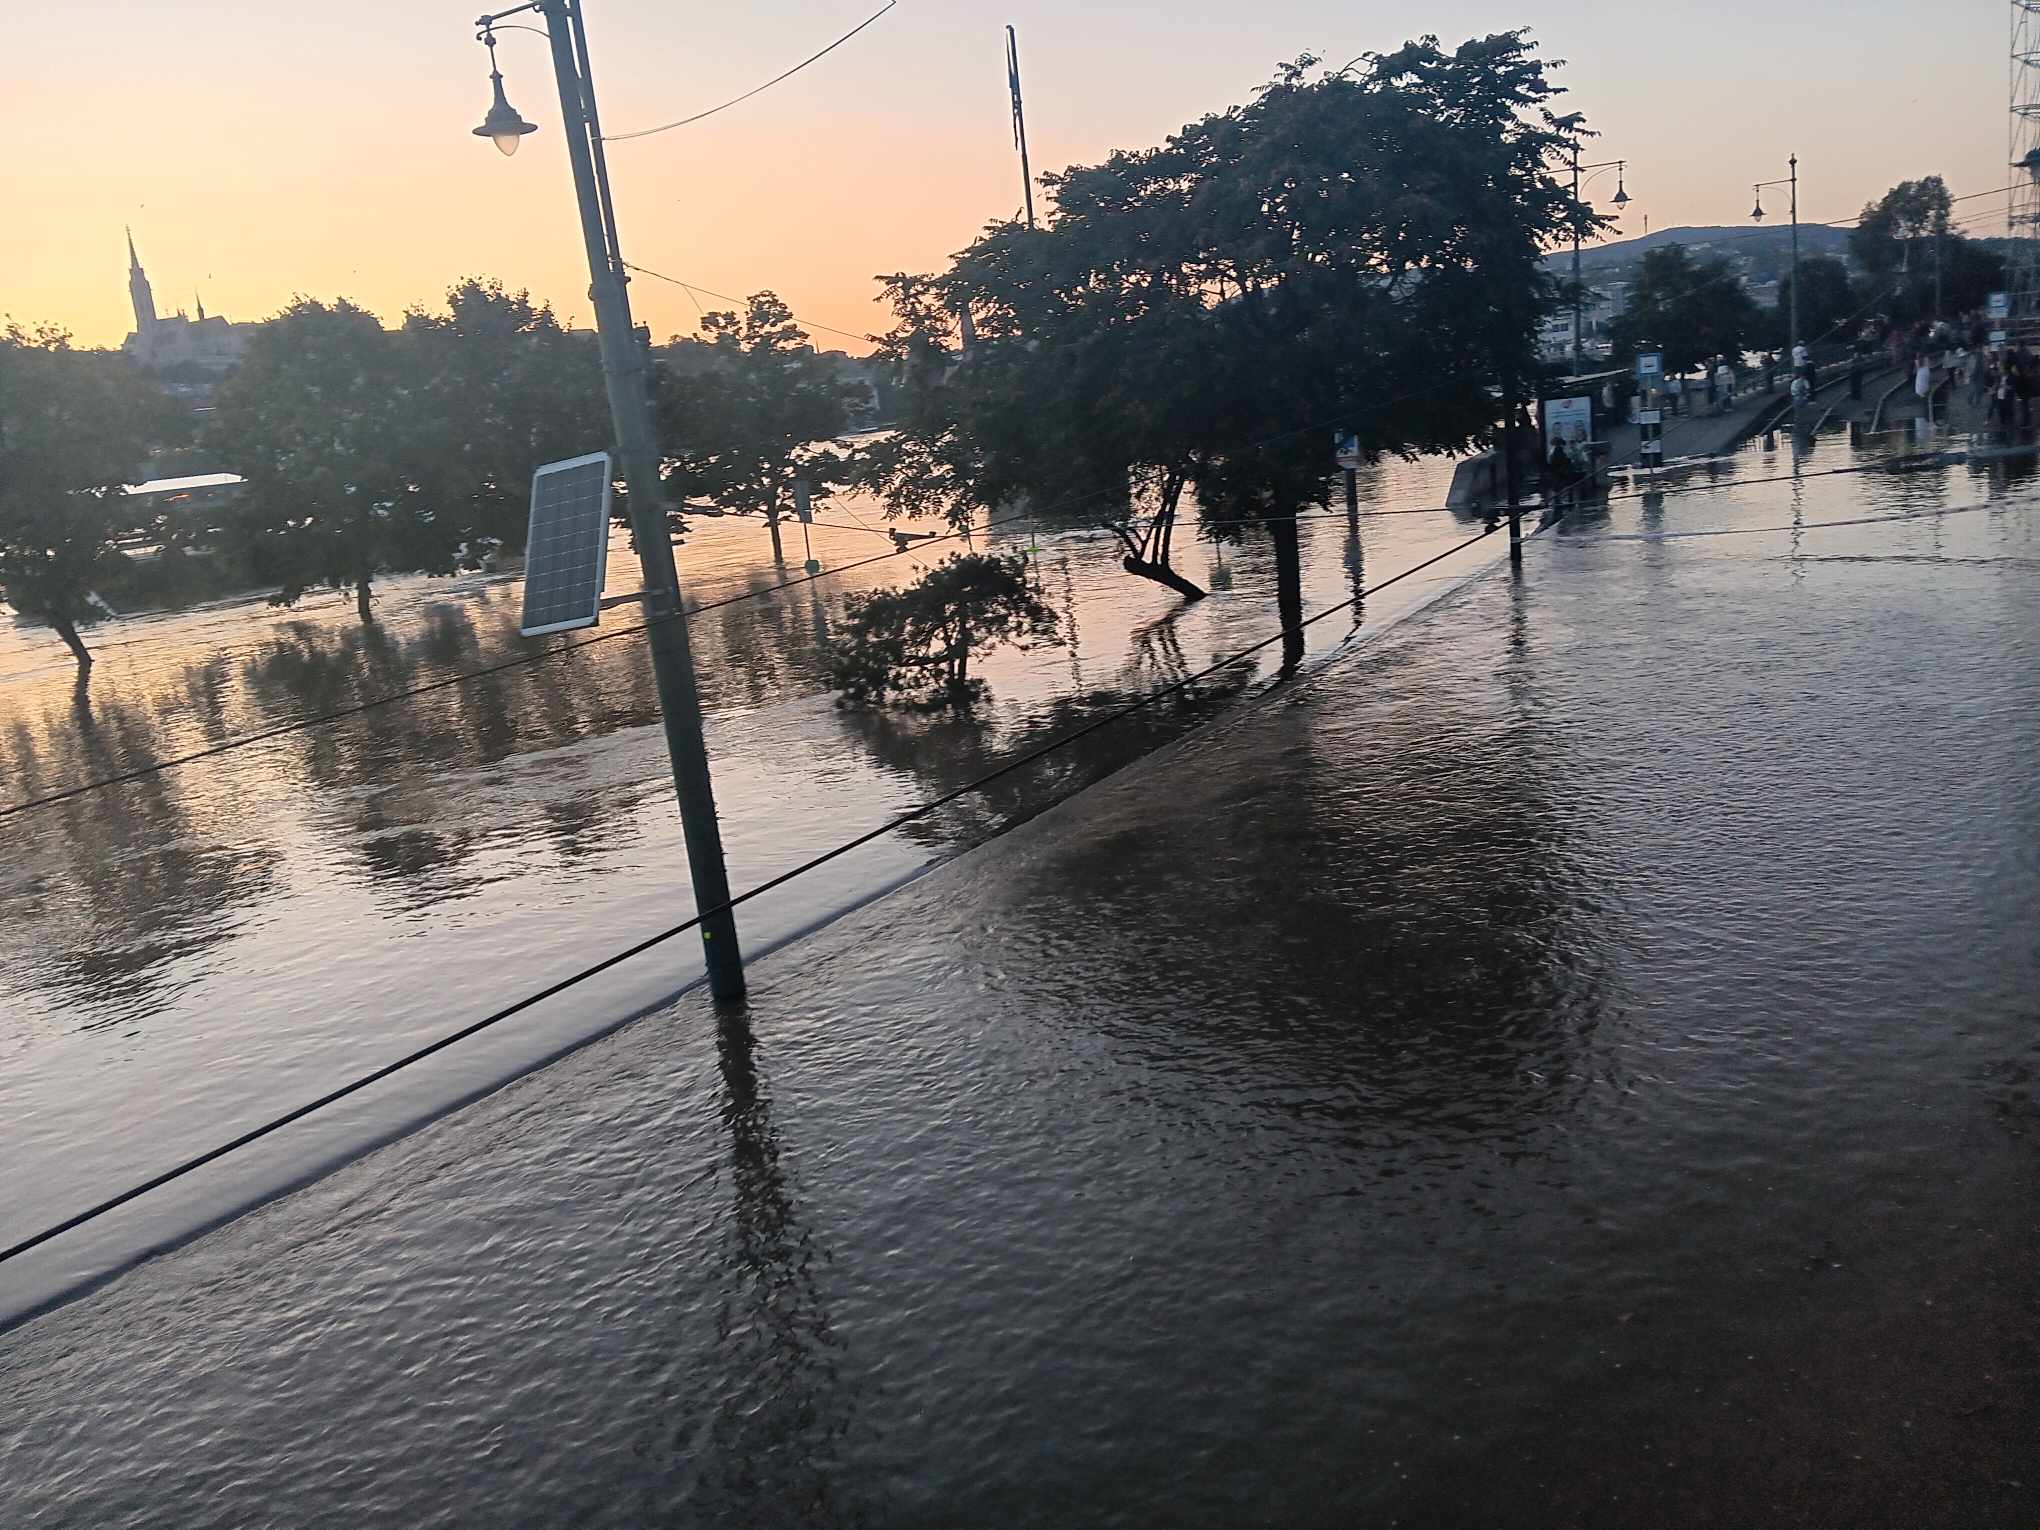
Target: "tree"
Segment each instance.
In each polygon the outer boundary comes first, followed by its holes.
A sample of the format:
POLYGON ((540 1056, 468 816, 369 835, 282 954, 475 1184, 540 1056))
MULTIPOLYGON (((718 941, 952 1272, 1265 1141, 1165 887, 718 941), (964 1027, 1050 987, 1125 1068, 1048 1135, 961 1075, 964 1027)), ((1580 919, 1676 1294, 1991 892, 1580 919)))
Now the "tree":
POLYGON ((97 618, 92 590, 122 566, 116 539, 138 528, 139 514, 128 506, 124 487, 138 478, 153 446, 174 432, 174 409, 117 354, 73 350, 66 332, 46 327, 27 332, 11 322, 0 333, 0 593, 17 611, 45 622, 64 640, 84 674, 94 662, 77 629, 97 618))
POLYGON ((1900 271, 1917 272, 1924 269, 1922 241, 1946 234, 1953 201, 1944 180, 1938 175, 1896 184, 1879 201, 1867 204, 1849 238, 1850 254, 1872 278, 1885 277, 1900 271))
POLYGON ((452 517, 474 541, 522 547, 528 528, 529 487, 536 466, 601 449, 611 436, 598 349, 593 336, 563 331, 548 304, 534 304, 527 291, 507 292, 500 282, 469 277, 449 289, 443 315, 417 307, 407 312, 399 341, 405 369, 415 378, 414 408, 431 432, 419 453, 420 487, 436 518, 452 517))
POLYGON ((984 682, 969 675, 971 654, 1004 645, 1026 648, 1060 643, 1058 617, 1028 587, 1025 558, 958 553, 903 589, 885 589, 850 597, 844 627, 832 645, 827 682, 848 704, 881 705, 900 694, 925 707, 967 707, 985 694, 984 682))
POLYGON ((1737 356, 1762 334, 1762 316, 1740 281, 1724 259, 1695 260, 1683 245, 1669 245, 1646 252, 1624 311, 1614 321, 1611 334, 1617 360, 1626 361, 1646 344, 1662 349, 1667 371, 1684 372, 1716 356, 1737 356))
POLYGON ((1545 104, 1556 91, 1522 33, 1502 33, 1444 52, 1432 37, 1328 74, 1308 55, 1281 70, 1251 103, 1192 123, 1164 144, 1043 178, 1053 206, 1046 228, 994 224, 942 274, 886 279, 898 323, 885 344, 903 379, 899 431, 869 456, 869 474, 895 514, 940 513, 962 526, 978 511, 1019 503, 1079 509, 1116 531, 1130 572, 1199 595, 1168 563, 1183 492, 1193 491, 1211 534, 1234 537, 1260 525, 1276 547, 1278 611, 1286 628, 1302 621, 1296 511, 1326 494, 1336 426, 1356 433, 1367 453, 1459 450, 1488 439, 1498 418, 1493 383, 1533 372, 1537 318, 1555 293, 1538 257, 1563 235, 1602 226, 1551 173, 1573 140, 1545 104))
MULTIPOLYGON (((1859 318, 1866 303, 1852 284, 1846 264, 1833 257, 1816 255, 1801 259, 1799 277, 1799 333, 1806 343, 1813 344, 1830 339, 1855 339, 1847 330, 1859 318)), ((1794 281, 1789 272, 1781 285, 1778 305, 1764 329, 1766 345, 1782 351, 1788 343, 1794 281)))
POLYGON ((479 565, 482 550, 432 459, 450 447, 429 406, 432 396, 411 349, 368 312, 343 299, 327 304, 302 297, 256 332, 241 365, 217 396, 210 442, 224 464, 246 480, 232 522, 253 567, 279 586, 273 602, 291 606, 315 586, 353 590, 360 620, 371 621, 373 580, 385 572, 445 573, 479 565), (434 506, 429 490, 436 485, 444 502, 434 506))
POLYGON ((661 373, 657 394, 661 431, 670 461, 669 478, 684 496, 704 500, 725 513, 762 515, 769 529, 775 563, 784 561, 780 524, 794 509, 795 479, 807 478, 814 504, 829 498, 847 477, 844 457, 816 443, 832 441, 848 429, 853 391, 809 343, 809 337, 776 294, 764 291, 750 295, 743 312, 710 312, 701 319, 702 340, 676 340, 661 373))

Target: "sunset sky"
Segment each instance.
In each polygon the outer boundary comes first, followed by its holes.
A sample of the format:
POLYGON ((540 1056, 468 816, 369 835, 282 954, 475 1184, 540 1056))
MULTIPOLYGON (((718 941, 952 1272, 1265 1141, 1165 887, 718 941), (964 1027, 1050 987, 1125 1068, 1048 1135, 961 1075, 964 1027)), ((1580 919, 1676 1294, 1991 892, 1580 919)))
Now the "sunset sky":
MULTIPOLYGON (((1002 25, 1018 26, 1034 164, 1042 170, 1158 141, 1189 119, 1242 100, 1283 60, 1307 49, 1336 63, 1432 29, 1445 41, 1528 25, 1601 138, 1594 157, 1629 159, 1627 232, 1686 223, 1745 223, 1753 181, 1781 176, 1797 150, 1807 220, 1843 219, 1896 180, 1940 172, 1958 194, 2006 184, 2006 7, 1974 0, 1931 9, 1880 0, 1848 8, 1734 0, 1626 7, 1572 0, 1523 5, 1282 0, 1223 5, 1195 0, 904 0, 880 22, 799 76, 707 122, 610 149, 626 256, 725 294, 773 288, 807 321, 857 332, 883 327, 873 274, 932 268, 1020 200, 1005 93, 1002 25)), ((527 287, 585 326, 587 286, 545 42, 506 30, 499 50, 511 102, 542 128, 511 161, 469 134, 489 102, 470 6, 428 0, 358 0, 326 10, 212 0, 69 0, 12 16, 0 186, 14 215, 0 268, 0 314, 69 326, 82 344, 116 344, 130 327, 122 227, 130 223, 163 312, 193 303, 240 320, 269 316, 296 294, 349 297, 391 319, 470 273, 527 287)), ((689 6, 669 0, 588 0, 594 73, 610 133, 657 124, 718 103, 776 74, 869 15, 882 0, 755 0, 751 5, 689 6)), ((632 299, 659 338, 694 329, 696 308, 682 290, 639 279, 632 299)), ((2002 197, 1961 205, 1976 233, 2002 233, 2002 197)))

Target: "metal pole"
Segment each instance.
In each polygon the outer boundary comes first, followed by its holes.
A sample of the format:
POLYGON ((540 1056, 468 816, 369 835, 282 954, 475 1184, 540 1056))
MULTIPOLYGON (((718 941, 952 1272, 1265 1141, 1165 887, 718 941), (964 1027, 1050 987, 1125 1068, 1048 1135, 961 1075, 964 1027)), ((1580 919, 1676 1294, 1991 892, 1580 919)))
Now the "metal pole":
POLYGON ((1017 57, 1017 37, 1014 27, 1009 24, 1006 29, 1008 34, 1009 79, 1016 146, 1020 155, 1023 176, 1026 222, 1030 230, 1035 228, 1035 215, 1019 68, 1017 57))
POLYGON ((1579 148, 1576 140, 1572 146, 1572 191, 1574 222, 1572 237, 1571 277, 1573 286, 1572 321, 1572 353, 1571 370, 1574 377, 1581 376, 1582 357, 1581 260, 1580 236, 1577 221, 1577 212, 1580 190, 1580 163, 1578 158, 1579 148))
POLYGON ((545 0, 539 9, 546 20, 591 276, 591 290, 610 411, 629 496, 629 510, 647 598, 649 643, 660 699, 711 990, 719 1000, 741 997, 746 985, 713 795, 697 684, 663 499, 647 389, 644 353, 633 325, 604 177, 598 179, 599 128, 591 85, 586 77, 579 0, 545 0))
MULTIPOLYGON (((1791 241, 1792 283, 1790 309, 1790 324, 1792 353, 1796 357, 1800 341, 1800 272, 1797 218, 1797 162, 1795 153, 1790 159, 1791 241)), ((1792 395, 1795 420, 1798 412, 1798 394, 1796 388, 1792 395)))

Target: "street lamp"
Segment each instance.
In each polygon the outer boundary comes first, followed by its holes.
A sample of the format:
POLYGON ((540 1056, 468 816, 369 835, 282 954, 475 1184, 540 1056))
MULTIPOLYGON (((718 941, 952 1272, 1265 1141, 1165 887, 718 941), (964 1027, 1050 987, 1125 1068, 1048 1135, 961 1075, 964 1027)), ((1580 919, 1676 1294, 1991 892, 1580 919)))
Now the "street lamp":
POLYGON ((472 130, 474 136, 490 138, 505 157, 515 154, 523 136, 537 131, 536 125, 526 121, 508 103, 504 93, 501 73, 496 64, 495 52, 496 38, 485 26, 479 39, 488 47, 491 66, 490 77, 495 98, 481 125, 472 130))
MULTIPOLYGON (((1798 374, 1797 366, 1800 340, 1799 316, 1800 279, 1797 222, 1797 161, 1795 153, 1789 159, 1790 174, 1787 179, 1756 183, 1752 219, 1760 222, 1764 216, 1761 200, 1761 190, 1783 185, 1789 186, 1792 239, 1791 248, 1790 339, 1795 378, 1798 374)), ((1798 403, 1796 391, 1793 396, 1793 408, 1797 411, 1798 403)))
MULTIPOLYGON (((1582 374, 1582 288, 1580 231, 1575 220, 1572 237, 1572 284, 1573 306, 1572 345, 1572 373, 1575 378, 1582 374)), ((1582 165, 1579 159, 1579 145, 1576 137, 1572 144, 1572 192, 1576 210, 1582 189, 1581 171, 1601 171, 1611 167, 1618 169, 1618 186, 1613 202, 1617 207, 1626 206, 1630 200, 1625 187, 1626 160, 1619 160, 1582 165)))
POLYGON ((495 100, 477 133, 511 155, 522 137, 535 130, 508 105, 495 64, 493 25, 510 16, 531 12, 543 19, 552 56, 588 262, 605 384, 645 592, 646 628, 660 699, 711 991, 719 1000, 740 997, 745 984, 703 730, 700 699, 667 519, 649 406, 644 348, 634 328, 627 293, 628 274, 619 247, 580 0, 530 0, 511 9, 477 19, 477 39, 489 47, 495 100))

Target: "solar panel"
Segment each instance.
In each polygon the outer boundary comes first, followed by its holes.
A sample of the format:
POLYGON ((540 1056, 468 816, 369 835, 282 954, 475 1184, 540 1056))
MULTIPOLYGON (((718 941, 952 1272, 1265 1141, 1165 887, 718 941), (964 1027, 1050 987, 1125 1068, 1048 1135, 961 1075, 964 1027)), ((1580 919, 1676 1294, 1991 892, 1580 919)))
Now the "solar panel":
POLYGON ((521 634, 531 636, 591 626, 598 622, 605 576, 612 489, 611 458, 606 452, 540 465, 533 476, 526 558, 521 634))

